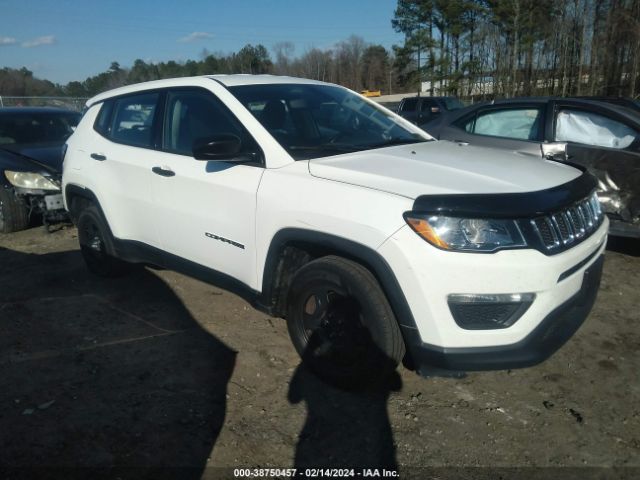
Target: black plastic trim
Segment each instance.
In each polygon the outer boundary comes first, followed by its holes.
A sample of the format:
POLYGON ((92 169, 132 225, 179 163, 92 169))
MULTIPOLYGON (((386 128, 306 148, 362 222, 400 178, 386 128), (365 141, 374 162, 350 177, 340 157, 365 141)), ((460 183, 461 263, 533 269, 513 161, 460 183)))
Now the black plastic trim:
POLYGON ((76 221, 71 210, 72 205, 70 200, 74 197, 79 197, 84 198, 94 203, 97 207, 104 218, 106 218, 97 197, 94 192, 89 189, 73 184, 67 184, 67 185, 63 193, 67 210, 69 211, 72 221, 76 221))
POLYGON ((595 250, 584 259, 577 264, 567 270, 560 275, 557 281, 558 284, 565 279, 572 275, 586 265, 599 252, 601 248, 601 243, 595 250))
POLYGON ((247 301, 257 308, 262 310, 258 301, 261 294, 235 278, 221 272, 164 251, 139 241, 117 239, 113 238, 117 257, 129 262, 147 264, 172 270, 234 293, 247 301))
POLYGON ((413 206, 413 213, 437 214, 461 217, 478 218, 508 218, 512 219, 533 218, 557 211, 589 196, 597 187, 596 178, 587 172, 583 172, 580 176, 571 181, 555 187, 540 191, 519 193, 423 195, 416 199, 413 206))
POLYGON ((547 359, 569 340, 584 322, 591 310, 596 299, 604 262, 604 256, 600 256, 585 272, 581 289, 572 297, 554 310, 524 339, 514 344, 491 347, 465 348, 444 348, 422 343, 417 329, 403 328, 407 348, 411 350, 417 369, 421 374, 428 375, 430 366, 449 370, 466 371, 497 370, 519 368, 535 365, 547 359))
POLYGON ((287 228, 279 231, 274 235, 266 258, 263 279, 263 300, 272 298, 277 272, 278 262, 286 245, 316 246, 335 254, 344 256, 360 263, 369 269, 378 280, 392 308, 400 326, 405 325, 414 328, 416 324, 405 296, 391 268, 384 258, 376 251, 362 244, 340 237, 321 232, 295 228, 287 228))

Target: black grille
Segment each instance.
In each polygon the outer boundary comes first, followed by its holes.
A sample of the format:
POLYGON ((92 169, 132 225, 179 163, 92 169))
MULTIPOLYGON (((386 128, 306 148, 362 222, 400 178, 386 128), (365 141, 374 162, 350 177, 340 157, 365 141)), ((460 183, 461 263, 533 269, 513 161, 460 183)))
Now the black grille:
POLYGON ((570 239, 573 235, 572 231, 569 225, 569 221, 565 213, 560 213, 552 216, 552 219, 560 235, 560 238, 565 239, 570 239))
POLYGON ((458 304, 450 304, 451 311, 457 323, 466 329, 492 329, 505 328, 514 323, 510 321, 521 307, 521 303, 500 303, 492 304, 460 303, 458 304))
POLYGON ((551 245, 558 241, 558 239, 556 235, 552 224, 548 217, 542 217, 535 220, 534 224, 542 240, 545 245, 551 245))
POLYGON ((578 242, 588 237, 599 227, 603 220, 603 214, 595 193, 589 197, 560 211, 555 212, 550 215, 533 219, 531 223, 547 251, 552 251, 578 242))

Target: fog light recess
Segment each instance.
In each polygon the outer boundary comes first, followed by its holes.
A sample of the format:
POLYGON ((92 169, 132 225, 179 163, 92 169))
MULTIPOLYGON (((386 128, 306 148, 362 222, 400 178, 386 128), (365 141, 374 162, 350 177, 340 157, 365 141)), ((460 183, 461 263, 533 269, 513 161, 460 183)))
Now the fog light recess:
POLYGON ((535 299, 535 293, 520 293, 518 294, 452 294, 448 296, 448 304, 453 317, 456 322, 461 328, 471 330, 480 330, 503 329, 512 326, 528 309, 535 299))

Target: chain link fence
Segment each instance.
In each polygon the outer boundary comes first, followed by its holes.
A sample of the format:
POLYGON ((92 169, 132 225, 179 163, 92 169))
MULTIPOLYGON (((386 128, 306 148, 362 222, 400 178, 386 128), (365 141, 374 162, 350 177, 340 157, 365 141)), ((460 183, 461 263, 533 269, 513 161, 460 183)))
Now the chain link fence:
POLYGON ((79 112, 83 110, 86 101, 89 97, 65 97, 43 96, 0 96, 0 108, 5 107, 39 106, 55 107, 73 110, 79 112))

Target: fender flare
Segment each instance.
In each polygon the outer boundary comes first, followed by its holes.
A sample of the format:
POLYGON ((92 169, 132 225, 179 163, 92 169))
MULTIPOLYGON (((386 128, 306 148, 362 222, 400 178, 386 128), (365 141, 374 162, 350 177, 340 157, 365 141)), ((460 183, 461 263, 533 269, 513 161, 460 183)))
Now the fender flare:
POLYGON ((321 250, 330 254, 339 255, 359 263, 368 268, 378 281, 392 308, 400 327, 416 328, 416 324, 408 303, 400 285, 391 267, 380 253, 369 247, 345 238, 322 232, 311 230, 295 228, 285 228, 277 232, 273 237, 265 260, 262 284, 262 298, 266 300, 272 298, 279 260, 285 247, 289 245, 300 245, 321 250))
POLYGON ((64 202, 73 220, 78 220, 74 219, 71 210, 71 204, 70 199, 76 197, 81 197, 86 199, 94 203, 99 210, 104 219, 106 220, 106 216, 105 216, 99 201, 97 197, 93 191, 89 189, 76 184, 69 184, 65 186, 64 195, 64 202))

